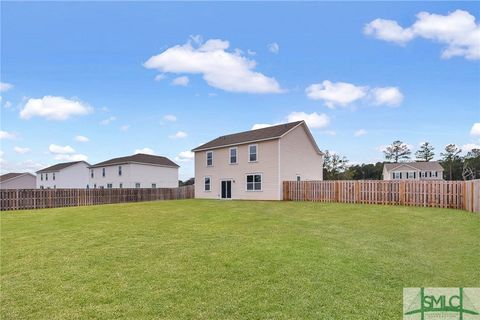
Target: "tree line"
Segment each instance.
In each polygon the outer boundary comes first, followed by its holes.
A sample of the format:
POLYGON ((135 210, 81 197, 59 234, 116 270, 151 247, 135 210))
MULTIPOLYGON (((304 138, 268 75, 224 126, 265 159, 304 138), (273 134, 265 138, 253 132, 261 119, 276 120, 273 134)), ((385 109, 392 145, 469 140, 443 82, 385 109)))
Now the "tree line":
MULTIPOLYGON (((385 162, 392 162, 396 163, 404 161, 408 161, 412 159, 412 153, 408 145, 398 140, 385 148, 383 152, 386 161, 382 162, 352 165, 348 165, 348 159, 344 156, 326 151, 325 154, 323 171, 324 175, 324 180, 382 180, 383 166, 385 162)), ((440 154, 440 163, 444 169, 444 179, 449 180, 468 180, 480 178, 480 149, 473 149, 462 156, 462 150, 454 144, 448 144, 440 154)), ((428 142, 423 142, 414 155, 414 160, 427 162, 433 160, 435 156, 435 149, 433 145, 428 142)))

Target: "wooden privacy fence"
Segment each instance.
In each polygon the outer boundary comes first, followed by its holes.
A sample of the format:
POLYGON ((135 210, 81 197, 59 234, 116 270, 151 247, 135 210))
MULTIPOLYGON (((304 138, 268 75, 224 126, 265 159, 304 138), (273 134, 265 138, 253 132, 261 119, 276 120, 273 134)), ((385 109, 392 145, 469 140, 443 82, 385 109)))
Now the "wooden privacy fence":
POLYGON ((480 212, 480 180, 464 181, 388 181, 369 180, 365 181, 284 181, 283 186, 283 199, 297 201, 316 201, 350 203, 401 205, 462 209, 474 212, 480 212))
POLYGON ((194 186, 190 185, 176 188, 149 188, 121 189, 36 189, 0 190, 0 210, 14 210, 33 209, 63 207, 80 206, 133 202, 163 200, 189 199, 194 198, 194 186))

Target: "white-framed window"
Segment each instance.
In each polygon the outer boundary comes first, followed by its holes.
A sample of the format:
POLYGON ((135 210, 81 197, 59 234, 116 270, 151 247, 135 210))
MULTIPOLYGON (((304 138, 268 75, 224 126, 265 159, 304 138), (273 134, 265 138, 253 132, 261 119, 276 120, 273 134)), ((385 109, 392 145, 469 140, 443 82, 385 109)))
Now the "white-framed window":
POLYGON ((40 189, 44 189, 44 186, 42 185, 41 184, 40 189))
POLYGON ((55 180, 55 173, 56 172, 52 173, 52 179, 55 180))
POLYGON ((118 169, 118 175, 121 176, 122 176, 122 166, 119 166, 118 169))
POLYGON ((204 191, 208 191, 207 192, 211 191, 211 177, 204 177, 204 191))
POLYGON ((45 176, 45 180, 48 181, 48 173, 46 173, 45 176))
POLYGON ((123 188, 123 183, 119 183, 119 188, 123 188))
POLYGON ((393 179, 401 179, 402 177, 402 176, 401 172, 393 172, 392 175, 393 175, 393 179))
POLYGON ((238 148, 236 147, 234 147, 229 149, 229 164, 237 164, 237 158, 238 148))
POLYGON ((249 154, 249 162, 256 162, 258 158, 258 145, 256 144, 252 145, 250 145, 248 146, 249 154))
POLYGON ((151 188, 156 188, 156 183, 152 183, 151 186, 151 188))
POLYGON ((301 181, 301 176, 300 175, 296 175, 296 181, 299 182, 301 181))
POLYGON ((108 183, 107 186, 108 189, 112 189, 113 188, 113 184, 112 183, 108 183))
POLYGON ((408 172, 407 175, 407 179, 415 179, 415 172, 408 172))
POLYGON ((209 166, 213 166, 213 151, 207 151, 206 154, 206 165, 209 166))
POLYGON ((94 169, 91 169, 91 173, 90 171, 91 178, 94 178, 94 169))
POLYGON ((94 183, 94 189, 98 188, 97 187, 96 183, 95 185, 94 183))
POLYGON ((106 175, 106 169, 104 168, 102 168, 102 177, 105 177, 106 175))
POLYGON ((43 181, 43 173, 41 173, 41 181, 43 181))
POLYGON ((438 177, 438 171, 433 172, 435 173, 435 177, 438 177))
POLYGON ((86 189, 89 189, 90 188, 88 183, 86 186, 86 189))
POLYGON ((139 183, 135 183, 135 188, 140 188, 141 186, 141 184, 139 183))
POLYGON ((246 177, 246 191, 262 191, 262 175, 257 173, 255 174, 247 174, 246 177))
POLYGON ((420 178, 425 178, 425 173, 426 172, 422 171, 420 173, 420 178))

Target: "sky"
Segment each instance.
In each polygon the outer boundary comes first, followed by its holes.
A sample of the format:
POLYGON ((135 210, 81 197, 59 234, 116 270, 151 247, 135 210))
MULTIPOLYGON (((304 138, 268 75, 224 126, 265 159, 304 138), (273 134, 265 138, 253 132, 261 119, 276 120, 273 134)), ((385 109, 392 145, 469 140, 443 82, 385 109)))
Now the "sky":
POLYGON ((115 157, 141 152, 166 156, 181 165, 180 178, 186 179, 194 175, 191 149, 218 136, 289 121, 306 120, 321 150, 329 150, 347 157, 351 164, 383 161, 382 148, 396 140, 402 140, 415 151, 423 141, 432 142, 438 157, 446 144, 454 143, 466 150, 480 146, 480 4, 473 2, 256 2, 187 2, 171 3, 149 2, 7 2, 1 1, 1 133, 1 172, 35 171, 58 162, 85 160, 92 164, 115 157))

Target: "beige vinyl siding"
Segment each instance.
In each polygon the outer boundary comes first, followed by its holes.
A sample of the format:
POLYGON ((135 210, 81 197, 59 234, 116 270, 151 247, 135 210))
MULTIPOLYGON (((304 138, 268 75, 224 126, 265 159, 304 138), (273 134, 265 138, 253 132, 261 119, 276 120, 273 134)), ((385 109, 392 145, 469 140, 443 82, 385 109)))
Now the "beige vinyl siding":
POLYGON ((323 180, 323 156, 316 151, 303 126, 297 126, 280 140, 280 152, 281 156, 280 161, 281 181, 292 181, 296 180, 298 174, 301 178, 301 180, 323 180))
POLYGON ((195 181, 200 182, 195 184, 195 198, 202 198, 221 199, 221 180, 232 180, 232 199, 265 200, 279 200, 278 169, 278 140, 272 140, 257 143, 257 162, 249 162, 248 153, 248 147, 250 144, 237 145, 237 164, 230 164, 230 147, 221 148, 213 150, 213 166, 206 166, 206 151, 195 152, 195 181), (262 174, 262 191, 246 191, 246 174, 262 174), (211 191, 204 191, 204 177, 211 177, 211 191))
POLYGON ((399 164, 399 166, 392 170, 386 170, 384 166, 383 173, 383 180, 443 180, 443 171, 427 170, 420 170, 407 165, 405 165, 399 164), (427 177, 422 178, 421 176, 421 172, 426 172, 424 171, 435 173, 433 172, 438 172, 437 177, 428 175, 427 177), (401 173, 403 178, 399 179, 393 179, 392 174, 395 173, 401 173), (407 179, 407 174, 410 172, 415 172, 415 178, 411 178, 407 179))

